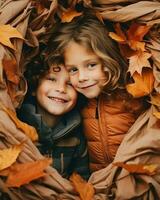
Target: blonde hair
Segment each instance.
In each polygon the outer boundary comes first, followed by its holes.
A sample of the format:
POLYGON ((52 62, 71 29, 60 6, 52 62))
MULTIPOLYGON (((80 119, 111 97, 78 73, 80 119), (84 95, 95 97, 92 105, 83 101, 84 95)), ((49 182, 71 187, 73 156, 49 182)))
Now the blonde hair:
POLYGON ((51 38, 50 44, 55 52, 59 54, 63 55, 64 51, 69 43, 69 42, 73 41, 84 46, 90 50, 91 50, 101 59, 104 69, 107 73, 108 79, 104 88, 105 91, 112 90, 118 87, 121 79, 120 76, 123 76, 124 72, 126 69, 126 64, 120 55, 118 48, 108 35, 108 32, 105 25, 100 22, 96 17, 90 14, 89 15, 85 14, 83 16, 76 18, 72 21, 69 23, 60 24, 57 28, 53 35, 52 40, 51 38))

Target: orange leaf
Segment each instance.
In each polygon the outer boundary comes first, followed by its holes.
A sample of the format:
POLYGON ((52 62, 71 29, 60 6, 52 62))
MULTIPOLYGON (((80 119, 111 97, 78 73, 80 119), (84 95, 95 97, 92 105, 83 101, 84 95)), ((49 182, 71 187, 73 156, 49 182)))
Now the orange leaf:
POLYGON ((20 164, 16 164, 11 167, 10 168, 10 172, 6 182, 7 187, 20 187, 21 185, 28 184, 29 182, 39 178, 45 175, 47 175, 42 171, 46 168, 51 164, 52 161, 53 160, 45 158, 47 159, 40 160, 33 162, 26 163, 20 164))
POLYGON ((65 12, 62 12, 61 17, 61 21, 62 23, 67 22, 71 22, 73 19, 74 18, 82 15, 82 12, 78 12, 74 9, 72 8, 67 9, 65 12))
POLYGON ((144 36, 147 34, 151 27, 152 26, 143 25, 135 23, 133 24, 132 24, 127 32, 128 40, 142 41, 144 36))
POLYGON ((128 84, 126 86, 127 91, 134 97, 136 98, 139 97, 145 96, 151 93, 153 89, 154 83, 154 79, 155 81, 152 70, 146 68, 142 71, 142 75, 141 75, 136 72, 133 75, 134 83, 128 84))
POLYGON ((135 73, 133 72, 139 72, 137 73, 141 74, 142 70, 143 67, 147 67, 151 68, 151 66, 149 60, 148 60, 151 56, 151 54, 146 52, 138 51, 138 53, 134 55, 129 58, 129 66, 128 71, 130 72, 131 76, 135 73))
POLYGON ((16 115, 16 111, 15 113, 14 111, 10 109, 5 107, 4 105, 0 104, 0 106, 9 116, 13 121, 18 129, 22 130, 32 141, 36 141, 38 140, 38 136, 37 132, 35 128, 19 120, 16 115))
POLYGON ((16 38, 23 39, 22 35, 18 31, 15 27, 14 29, 11 25, 0 25, 0 43, 15 50, 14 47, 10 41, 10 38, 16 38))
POLYGON ((113 32, 109 32, 109 36, 114 40, 118 42, 123 44, 126 43, 124 39, 120 36, 113 32))
POLYGON ((16 145, 10 148, 6 149, 0 150, 0 170, 2 170, 9 167, 10 166, 15 162, 19 154, 22 150, 22 146, 23 146, 21 143, 20 145, 16 145))
POLYGON ((112 164, 115 166, 117 166, 125 169, 131 173, 144 174, 150 175, 154 175, 156 172, 158 166, 155 164, 146 165, 140 164, 126 164, 121 162, 117 162, 112 164))
POLYGON ((16 58, 11 58, 13 59, 3 59, 2 61, 4 70, 6 74, 7 78, 7 80, 8 80, 17 85, 19 84, 20 79, 17 73, 18 72, 18 68, 17 63, 15 59, 16 58))
POLYGON ((160 119, 160 112, 154 112, 153 115, 158 119, 160 119))
POLYGON ((92 200, 95 192, 92 184, 88 182, 85 181, 81 176, 76 173, 73 173, 70 178, 70 181, 72 181, 74 188, 79 194, 81 199, 84 200, 92 200))

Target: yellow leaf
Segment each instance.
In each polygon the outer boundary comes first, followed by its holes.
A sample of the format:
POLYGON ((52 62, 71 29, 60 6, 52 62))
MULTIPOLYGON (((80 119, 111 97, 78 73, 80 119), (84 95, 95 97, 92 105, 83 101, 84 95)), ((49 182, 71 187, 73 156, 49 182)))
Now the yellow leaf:
POLYGON ((134 97, 136 98, 140 97, 145 96, 151 93, 153 89, 154 84, 154 80, 155 80, 153 75, 153 71, 149 69, 148 70, 147 68, 143 70, 141 75, 136 72, 133 75, 134 83, 128 84, 126 86, 127 91, 134 97))
POLYGON ((152 68, 151 67, 151 66, 148 60, 151 56, 151 54, 146 52, 138 51, 138 53, 137 54, 130 57, 129 60, 129 66, 128 71, 130 72, 131 76, 135 73, 133 72, 138 72, 140 75, 142 71, 143 66, 144 67, 152 68))
POLYGON ((44 169, 48 167, 52 162, 52 160, 47 158, 33 162, 26 163, 20 164, 16 164, 10 167, 9 174, 6 183, 7 187, 20 187, 21 185, 28 184, 29 182, 44 176, 45 175, 47 175, 43 172, 44 170, 44 169))
POLYGON ((114 165, 125 169, 131 173, 144 174, 150 175, 154 175, 156 172, 158 166, 155 164, 146 165, 142 164, 126 164, 122 162, 117 162, 112 164, 114 165))
POLYGON ((153 115, 158 119, 160 119, 160 112, 154 112, 153 115))
POLYGON ((18 32, 16 28, 14 28, 10 25, 0 25, 0 43, 4 45, 13 49, 14 49, 14 47, 10 41, 10 38, 16 38, 23 39, 22 34, 21 36, 20 32, 18 32))
POLYGON ((109 36, 114 40, 118 42, 124 44, 122 43, 126 43, 125 42, 124 38, 120 36, 113 32, 109 32, 109 36))
POLYGON ((73 19, 74 18, 82 15, 82 12, 78 12, 74 9, 72 8, 67 9, 65 12, 62 12, 61 19, 62 24, 63 23, 67 22, 71 22, 73 19))
POLYGON ((73 184, 75 190, 79 193, 81 200, 92 200, 95 192, 92 184, 88 182, 85 181, 81 176, 76 173, 73 173, 70 178, 70 180, 73 184))
POLYGON ((10 109, 5 107, 4 105, 0 104, 0 106, 9 116, 13 121, 18 129, 22 130, 32 141, 36 141, 38 140, 38 136, 37 132, 35 128, 19 120, 16 115, 16 111, 15 113, 14 111, 10 109))
POLYGON ((10 148, 6 149, 0 150, 0 170, 2 170, 12 165, 16 160, 19 154, 22 150, 22 146, 23 146, 21 143, 20 145, 16 145, 10 148))

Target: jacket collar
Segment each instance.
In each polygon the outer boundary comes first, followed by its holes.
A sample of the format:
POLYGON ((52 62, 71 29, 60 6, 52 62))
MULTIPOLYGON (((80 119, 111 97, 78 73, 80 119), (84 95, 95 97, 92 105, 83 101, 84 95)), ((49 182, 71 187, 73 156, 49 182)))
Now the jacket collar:
POLYGON ((64 115, 61 120, 57 125, 52 128, 48 127, 42 120, 42 118, 40 114, 36 113, 36 106, 32 104, 29 103, 28 105, 27 103, 22 105, 20 113, 21 113, 24 122, 28 123, 36 128, 39 135, 39 141, 42 142, 47 142, 51 141, 53 142, 60 139, 65 136, 67 135, 80 125, 81 120, 79 112, 76 110, 75 109, 64 115))

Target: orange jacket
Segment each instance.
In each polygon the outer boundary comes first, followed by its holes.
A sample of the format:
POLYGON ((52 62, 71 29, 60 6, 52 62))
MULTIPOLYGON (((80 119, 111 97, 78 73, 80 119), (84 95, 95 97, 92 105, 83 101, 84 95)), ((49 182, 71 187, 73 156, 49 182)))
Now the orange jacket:
POLYGON ((120 91, 114 93, 114 96, 109 96, 105 94, 101 94, 98 99, 90 99, 87 106, 82 110, 83 122, 84 128, 84 132, 88 142, 88 146, 90 161, 90 168, 92 172, 101 169, 105 167, 112 162, 114 158, 118 148, 120 144, 128 130, 132 125, 135 121, 143 109, 143 105, 141 101, 136 99, 132 99, 124 93, 120 91))

